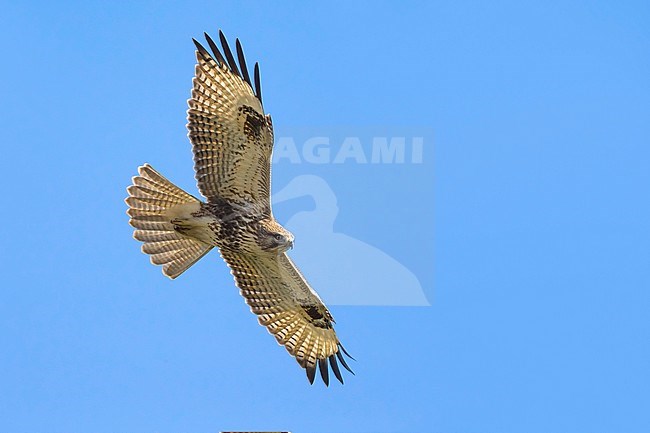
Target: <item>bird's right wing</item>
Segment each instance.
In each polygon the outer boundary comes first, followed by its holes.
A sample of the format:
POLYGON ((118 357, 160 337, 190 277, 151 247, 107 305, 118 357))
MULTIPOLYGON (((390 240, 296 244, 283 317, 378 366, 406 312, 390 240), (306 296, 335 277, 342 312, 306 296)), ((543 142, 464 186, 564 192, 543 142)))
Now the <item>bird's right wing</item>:
POLYGON ((324 383, 329 384, 328 362, 338 380, 343 383, 337 360, 352 373, 341 353, 347 354, 341 345, 333 328, 333 319, 329 311, 306 281, 294 264, 286 254, 276 254, 253 255, 221 250, 221 255, 231 270, 236 283, 250 308, 258 317, 259 322, 294 356, 301 367, 305 368, 309 381, 313 383, 317 365, 324 383))
POLYGON ((205 35, 213 56, 195 39, 197 63, 193 80, 192 98, 188 100, 188 134, 193 147, 196 177, 199 190, 210 202, 222 199, 243 204, 253 203, 270 213, 270 168, 273 143, 273 131, 270 116, 265 116, 262 106, 259 68, 256 62, 254 70, 254 87, 251 81, 240 42, 236 41, 238 65, 222 32, 218 32, 224 55, 209 36, 205 35))

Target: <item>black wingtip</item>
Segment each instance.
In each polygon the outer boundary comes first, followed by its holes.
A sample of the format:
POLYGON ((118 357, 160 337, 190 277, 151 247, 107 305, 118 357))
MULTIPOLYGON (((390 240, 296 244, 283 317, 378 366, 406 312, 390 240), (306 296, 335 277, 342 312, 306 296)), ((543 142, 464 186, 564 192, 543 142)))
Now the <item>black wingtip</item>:
POLYGON ((222 30, 219 30, 219 37, 222 48, 221 50, 207 32, 204 32, 204 36, 212 53, 211 55, 196 39, 192 39, 202 57, 206 59, 212 59, 220 66, 226 65, 231 71, 240 77, 249 84, 258 100, 262 103, 261 82, 259 65, 256 61, 254 68, 254 76, 252 81, 248 70, 242 45, 239 39, 236 39, 236 46, 237 62, 235 59, 222 30), (238 68, 237 60, 239 64, 238 68))
POLYGON ((255 89, 256 96, 260 102, 261 104, 262 100, 261 85, 260 73, 259 64, 260 63, 256 62, 254 67, 254 71, 255 89))
POLYGON ((247 67, 243 50, 239 39, 237 37, 236 42, 236 49, 239 63, 243 75, 243 79, 247 82, 252 89, 253 85, 252 85, 247 67))
POLYGON ((209 46, 213 53, 214 57, 214 58, 220 66, 226 64, 226 62, 217 46, 211 37, 206 33, 208 32, 204 32, 204 36, 209 46))
POLYGON ((336 360, 336 356, 332 354, 329 358, 330 364, 333 372, 335 376, 339 381, 341 384, 345 384, 344 383, 338 364, 336 360))
POLYGON ((342 345, 343 344, 338 343, 339 348, 351 359, 356 361, 356 359, 350 355, 347 351, 342 345))
POLYGON ((211 57, 210 56, 206 49, 195 39, 193 37, 192 40, 194 43, 196 47, 198 52, 200 53, 202 57, 207 58, 211 57))
POLYGON ((337 351, 336 354, 336 355, 338 359, 346 370, 347 370, 354 375, 356 375, 355 374, 352 369, 348 366, 344 358, 341 353, 341 351, 337 351))
POLYGON ((326 386, 329 386, 329 376, 327 359, 318 359, 318 364, 321 376, 326 386))
POLYGON ((219 35, 222 47, 228 64, 233 72, 237 75, 241 77, 242 76, 238 68, 233 55, 230 49, 226 38, 223 32, 219 29, 219 35))
POLYGON ((314 364, 314 366, 305 366, 307 377, 311 385, 312 384, 313 385, 315 377, 316 368, 314 364))

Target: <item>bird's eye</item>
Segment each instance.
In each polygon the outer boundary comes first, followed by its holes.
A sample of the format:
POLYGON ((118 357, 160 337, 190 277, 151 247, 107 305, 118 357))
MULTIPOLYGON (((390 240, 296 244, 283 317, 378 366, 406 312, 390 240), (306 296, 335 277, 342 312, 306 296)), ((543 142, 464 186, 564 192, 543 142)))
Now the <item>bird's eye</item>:
POLYGON ((281 234, 277 234, 277 232, 274 236, 275 239, 279 241, 282 240, 282 236, 281 234))

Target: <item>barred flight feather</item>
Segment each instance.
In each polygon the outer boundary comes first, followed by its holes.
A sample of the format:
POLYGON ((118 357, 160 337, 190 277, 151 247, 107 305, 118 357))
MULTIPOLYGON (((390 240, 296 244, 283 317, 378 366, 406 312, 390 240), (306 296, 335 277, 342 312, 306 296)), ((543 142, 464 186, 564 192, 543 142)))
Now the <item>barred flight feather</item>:
POLYGON ((251 256, 222 249, 221 254, 225 262, 231 269, 234 279, 252 312, 258 315, 258 320, 297 361, 300 366, 306 369, 308 380, 313 383, 317 366, 326 385, 330 382, 326 366, 331 365, 336 378, 343 383, 338 366, 332 363, 334 356, 341 356, 339 350, 341 346, 332 326, 331 315, 318 296, 309 285, 286 254, 276 255, 259 255, 251 256), (322 319, 316 320, 307 313, 305 307, 314 307, 322 319))

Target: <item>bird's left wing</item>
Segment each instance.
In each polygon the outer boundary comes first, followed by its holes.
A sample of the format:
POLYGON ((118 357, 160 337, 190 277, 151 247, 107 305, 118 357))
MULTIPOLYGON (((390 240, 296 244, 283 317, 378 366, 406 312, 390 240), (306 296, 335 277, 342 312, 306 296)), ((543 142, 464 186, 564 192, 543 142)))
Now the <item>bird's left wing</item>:
POLYGON ((306 281, 294 264, 286 254, 277 255, 273 254, 257 255, 221 250, 221 255, 231 270, 236 283, 251 309, 258 317, 259 322, 294 356, 301 367, 305 368, 309 382, 313 383, 317 366, 324 382, 329 384, 328 361, 336 378, 343 384, 342 376, 337 362, 337 358, 346 369, 352 372, 343 357, 342 352, 349 356, 342 347, 333 328, 333 319, 329 311, 306 281))

